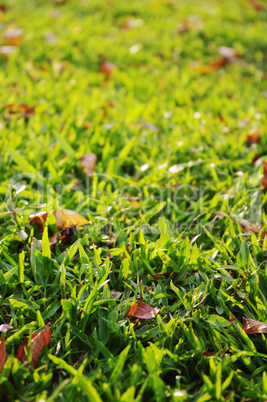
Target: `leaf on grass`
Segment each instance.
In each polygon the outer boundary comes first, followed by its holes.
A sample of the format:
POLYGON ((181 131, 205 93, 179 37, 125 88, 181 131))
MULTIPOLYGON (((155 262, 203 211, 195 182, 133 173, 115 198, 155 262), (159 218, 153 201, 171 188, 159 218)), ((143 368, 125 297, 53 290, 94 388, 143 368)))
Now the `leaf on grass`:
POLYGON ((9 119, 11 115, 15 114, 19 114, 22 116, 20 117, 28 118, 35 113, 35 107, 31 107, 25 104, 17 104, 19 105, 13 104, 9 104, 5 106, 5 118, 8 119, 9 119))
POLYGON ((4 338, 0 338, 0 373, 1 373, 5 363, 6 359, 6 355, 5 340, 4 338))
MULTIPOLYGON (((51 251, 58 242, 58 234, 56 233, 48 239, 49 241, 49 245, 51 251)), ((32 239, 33 241, 31 243, 31 250, 33 247, 35 239, 36 241, 37 239, 37 241, 39 245, 40 250, 42 253, 42 240, 39 240, 34 237, 32 239)))
POLYGON ((255 0, 249 0, 249 2, 253 8, 257 11, 265 11, 266 7, 264 4, 259 2, 255 0))
POLYGON ((194 16, 192 16, 187 18, 186 18, 182 21, 178 27, 177 31, 178 33, 182 33, 190 31, 194 29, 195 29, 199 30, 203 28, 203 24, 199 19, 194 16))
POLYGON ((13 327, 12 325, 7 324, 3 324, 1 325, 0 326, 0 332, 5 333, 10 329, 14 328, 13 327))
POLYGON ((255 154, 251 163, 253 164, 257 164, 255 163, 257 162, 259 158, 258 154, 255 154))
POLYGON ((243 329, 246 333, 250 334, 265 333, 267 334, 267 324, 263 323, 263 322, 252 319, 245 317, 243 319, 243 329))
POLYGON ((10 27, 5 30, 3 38, 4 40, 8 45, 14 46, 18 46, 21 45, 23 36, 23 31, 21 28, 11 27, 10 27))
POLYGON ((106 61, 102 62, 102 63, 100 67, 100 71, 108 78, 110 78, 110 76, 111 76, 114 69, 114 64, 110 62, 106 61))
POLYGON ((261 182, 262 185, 265 189, 267 186, 267 162, 265 161, 264 160, 262 164, 263 168, 263 176, 261 182))
MULTIPOLYGON (((31 365, 34 369, 35 368, 37 367, 41 352, 43 347, 48 345, 52 334, 48 324, 47 324, 44 330, 38 333, 33 334, 31 337, 30 345, 31 351, 31 365)), ((26 351, 28 349, 29 341, 27 338, 20 346, 18 349, 15 357, 20 361, 23 363, 28 361, 26 351)))
POLYGON ((261 133, 259 127, 255 127, 247 134, 246 141, 248 145, 251 145, 255 143, 258 143, 260 140, 261 133))
POLYGON ((242 218, 239 216, 235 214, 232 216, 238 221, 240 225, 242 230, 245 232, 252 232, 256 235, 258 235, 261 230, 261 228, 259 225, 255 224, 253 224, 247 220, 242 218))
MULTIPOLYGON (((57 210, 53 211, 53 213, 56 219, 56 227, 59 229, 64 229, 71 226, 81 226, 92 223, 85 218, 81 215, 77 213, 74 211, 66 209, 60 209, 62 210, 57 210)), ((44 211, 42 212, 34 215, 30 215, 29 218, 30 223, 35 223, 38 227, 41 233, 42 231, 43 233, 43 225, 46 221, 49 212, 48 211, 44 211)))
POLYGON ((150 319, 155 318, 158 313, 161 309, 157 307, 153 308, 144 302, 138 301, 130 307, 130 308, 126 313, 124 317, 131 317, 143 319, 150 319))
POLYGON ((84 173, 91 179, 93 177, 93 173, 95 169, 97 158, 96 154, 92 153, 86 153, 88 154, 84 154, 80 159, 81 164, 83 168, 84 173))
POLYGON ((16 49, 14 46, 1 46, 0 49, 0 53, 6 61, 8 58, 11 54, 15 53, 16 49))
MULTIPOLYGON (((239 216, 240 215, 233 214, 233 215, 229 217, 234 220, 234 219, 238 221, 240 225, 242 230, 247 233, 254 233, 257 237, 263 228, 260 225, 251 223, 251 222, 239 216)), ((218 219, 222 219, 228 217, 228 216, 225 212, 221 211, 217 211, 215 214, 216 216, 214 219, 214 220, 218 218, 218 219)), ((262 240, 267 234, 267 231, 265 230, 264 230, 261 235, 262 240)))
POLYGON ((225 66, 230 63, 235 62, 240 62, 241 64, 241 60, 238 53, 235 49, 229 48, 225 46, 221 46, 218 50, 218 52, 221 57, 221 58, 214 61, 209 64, 205 65, 200 64, 197 62, 195 62, 191 65, 192 69, 201 74, 209 74, 213 72, 213 71, 225 66))

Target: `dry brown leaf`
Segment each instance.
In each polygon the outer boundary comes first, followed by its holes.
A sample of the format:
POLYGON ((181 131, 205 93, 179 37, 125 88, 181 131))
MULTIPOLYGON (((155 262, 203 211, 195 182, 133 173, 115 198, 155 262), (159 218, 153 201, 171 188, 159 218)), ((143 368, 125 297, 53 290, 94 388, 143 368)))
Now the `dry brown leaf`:
POLYGON ((83 168, 84 173, 91 179, 93 177, 93 173, 95 169, 97 158, 96 154, 92 153, 86 153, 88 154, 84 154, 81 158, 80 161, 83 168))
POLYGON ((23 34, 23 30, 20 28, 10 27, 5 30, 3 38, 4 40, 8 45, 15 46, 19 46, 22 42, 23 34))
POLYGON ((111 78, 109 77, 111 76, 114 69, 114 64, 110 63, 112 62, 105 61, 101 64, 100 69, 100 70, 107 78, 111 78))
MULTIPOLYGON (((251 222, 235 214, 231 215, 233 216, 229 216, 232 219, 234 219, 238 221, 240 225, 242 230, 247 233, 254 233, 257 237, 263 228, 260 225, 251 223, 251 222)), ((216 217, 216 218, 221 219, 228 217, 228 215, 222 211, 218 211, 215 213, 216 217)), ((261 239, 262 239, 267 235, 267 231, 265 229, 261 234, 261 239)))
POLYGON ((182 33, 193 30, 194 29, 202 29, 203 27, 203 23, 197 18, 193 16, 191 17, 189 17, 183 20, 178 27, 177 31, 178 33, 182 33))
POLYGON ((15 53, 16 49, 14 46, 1 46, 0 49, 0 53, 6 61, 8 58, 11 54, 15 53))
POLYGON ((263 323, 263 322, 252 319, 245 317, 243 319, 243 329, 246 333, 251 334, 263 333, 267 334, 267 324, 263 323))
MULTIPOLYGON (((56 225, 58 229, 64 229, 71 226, 81 226, 92 223, 85 218, 81 215, 77 213, 74 211, 66 209, 60 209, 62 210, 57 210, 53 211, 53 213, 56 219, 56 225)), ((45 211, 34 215, 30 215, 29 218, 30 223, 35 223, 38 227, 41 233, 42 231, 43 233, 43 225, 46 221, 48 215, 48 211, 45 211)))
POLYGON ((264 11, 266 10, 266 6, 262 3, 259 2, 255 0, 249 0, 249 2, 256 11, 264 11))
POLYGON ((135 303, 134 303, 126 313, 124 317, 131 317, 143 319, 150 319, 155 318, 158 313, 160 310, 160 308, 156 307, 157 308, 153 308, 144 302, 139 301, 135 303))
MULTIPOLYGON (((31 337, 30 345, 32 357, 31 364, 32 367, 35 368, 37 367, 41 352, 42 348, 46 345, 47 346, 48 345, 51 338, 51 331, 49 327, 49 324, 47 324, 44 330, 38 333, 33 334, 31 337)), ((29 341, 27 338, 19 347, 15 357, 22 362, 22 363, 27 362, 27 356, 25 350, 29 349, 28 348, 29 341)))
POLYGON ((35 107, 31 107, 25 104, 7 104, 9 105, 5 105, 5 113, 6 111, 5 118, 8 119, 9 119, 11 115, 15 114, 19 114, 23 117, 27 118, 34 114, 35 112, 35 107))
POLYGON ((0 373, 2 372, 6 359, 6 355, 5 340, 4 338, 0 338, 0 373))
POLYGON ((260 234, 261 228, 259 225, 255 224, 253 224, 247 220, 242 218, 239 216, 235 214, 234 213, 233 218, 234 218, 238 221, 240 225, 242 230, 245 232, 252 232, 256 235, 260 234))
POLYGON ((259 127, 255 127, 247 134, 246 141, 249 145, 251 145, 260 141, 261 131, 259 127))
MULTIPOLYGON (((54 235, 49 238, 49 245, 51 251, 58 242, 58 235, 56 232, 54 235)), ((42 240, 38 240, 35 237, 32 238, 33 241, 31 243, 31 250, 33 247, 35 239, 36 240, 37 240, 37 241, 39 245, 40 250, 42 253, 42 240)))
POLYGON ((241 59, 238 57, 240 56, 236 50, 225 46, 221 46, 218 50, 218 52, 221 57, 222 58, 218 59, 211 63, 206 65, 199 64, 198 62, 194 62, 191 66, 192 69, 201 74, 209 74, 213 72, 213 71, 225 66, 230 63, 234 62, 238 62, 241 63, 241 59))

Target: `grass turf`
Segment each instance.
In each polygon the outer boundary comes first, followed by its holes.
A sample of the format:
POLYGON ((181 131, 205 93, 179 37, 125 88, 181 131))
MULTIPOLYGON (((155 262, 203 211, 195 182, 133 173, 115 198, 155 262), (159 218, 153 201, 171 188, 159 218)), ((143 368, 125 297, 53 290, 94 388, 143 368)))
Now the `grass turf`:
MULTIPOLYGON (((267 321, 266 241, 260 242, 254 234, 244 232, 234 214, 266 226, 266 194, 260 184, 261 164, 267 150, 266 134, 267 88, 266 74, 267 40, 267 10, 257 10, 257 2, 231 0, 187 1, 161 0, 141 1, 105 0, 58 1, 8 0, 2 15, 1 35, 11 23, 23 28, 23 40, 14 53, 0 61, 1 97, 0 165, 1 172, 0 259, 0 321, 14 326, 5 336, 8 359, 0 376, 1 399, 32 401, 99 401, 164 401, 238 401, 267 399, 267 367, 266 340, 264 334, 249 336, 242 329, 242 316, 267 321), (55 210, 63 207, 79 212, 93 223, 76 232, 71 246, 57 245, 51 254, 46 246, 41 253, 36 242, 31 250, 32 237, 43 238, 39 231, 29 225, 29 214, 44 210, 55 210), (52 333, 51 342, 42 352, 38 367, 34 372, 14 358, 17 348, 28 335, 49 322, 52 333), (142 280, 143 302, 162 308, 155 319, 134 324, 123 315, 140 296, 142 280), (221 46, 234 48, 239 58, 206 74, 191 63, 207 66, 221 58, 217 52, 221 46), (79 159, 87 152, 94 152, 98 158, 94 176, 91 180, 84 174, 79 159), (247 132, 256 127, 261 131, 260 143, 249 146, 246 141, 247 132), (35 108, 35 113, 27 115, 21 110, 9 112, 21 103, 35 108), (100 72, 103 61, 112 63, 112 72, 100 72), (220 209, 228 215, 220 219, 214 219, 220 209), (256 153, 259 162, 251 163, 256 153)), ((47 229, 52 233, 55 221, 50 216, 47 229)))

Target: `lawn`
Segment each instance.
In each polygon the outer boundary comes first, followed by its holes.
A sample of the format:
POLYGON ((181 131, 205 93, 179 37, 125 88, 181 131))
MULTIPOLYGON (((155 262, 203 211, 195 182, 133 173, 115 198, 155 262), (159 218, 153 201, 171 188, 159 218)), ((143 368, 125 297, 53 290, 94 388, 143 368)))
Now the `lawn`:
POLYGON ((267 166, 264 161, 267 150, 267 3, 260 0, 1 0, 0 14, 0 280, 0 401, 137 401, 267 401, 267 323, 267 241, 267 166), (41 219, 35 215, 47 211, 41 219))

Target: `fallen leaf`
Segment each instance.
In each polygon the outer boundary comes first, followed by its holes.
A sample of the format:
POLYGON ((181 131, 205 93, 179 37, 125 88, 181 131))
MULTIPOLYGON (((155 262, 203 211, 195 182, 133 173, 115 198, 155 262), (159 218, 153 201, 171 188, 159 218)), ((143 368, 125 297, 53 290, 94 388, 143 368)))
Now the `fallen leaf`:
POLYGON ((15 114, 19 114, 22 116, 20 117, 28 118, 35 113, 35 107, 31 107, 25 104, 17 104, 19 105, 13 104, 7 104, 9 105, 5 105, 5 112, 6 110, 5 118, 8 119, 9 119, 11 115, 15 114))
POLYGON ((232 48, 225 46, 220 46, 218 49, 218 54, 223 57, 226 58, 230 59, 235 57, 239 57, 239 53, 233 48, 232 48))
POLYGON ((83 128, 85 130, 91 127, 92 126, 92 122, 88 120, 87 119, 84 123, 83 128))
POLYGON ((262 185, 265 189, 267 186, 267 162, 265 161, 264 160, 262 164, 263 168, 263 176, 261 182, 262 185))
POLYGON ((263 322, 252 319, 245 317, 243 319, 243 329, 246 333, 251 334, 262 333, 266 333, 267 335, 267 324, 263 323, 263 322))
POLYGON ((105 120, 108 116, 108 109, 110 108, 114 108, 115 106, 113 102, 109 101, 107 103, 103 105, 101 109, 105 111, 103 112, 105 112, 102 120, 105 120))
POLYGON ((23 31, 21 28, 10 27, 5 30, 3 38, 4 40, 8 45, 14 46, 17 46, 21 44, 22 43, 23 31))
POLYGON ((260 127, 255 127, 247 134, 246 141, 248 144, 249 145, 253 145, 251 144, 258 143, 260 140, 261 132, 259 128, 260 127))
MULTIPOLYGON (((251 222, 243 218, 236 214, 231 215, 233 216, 229 216, 233 221, 234 219, 238 221, 240 225, 242 230, 247 233, 251 233, 252 231, 257 237, 263 228, 260 225, 251 223, 251 222)), ((221 211, 216 211, 218 212, 215 212, 216 217, 212 220, 214 221, 216 219, 222 219, 228 217, 228 216, 225 212, 221 211)), ((261 235, 262 237, 261 236, 262 240, 267 234, 267 231, 265 230, 264 230, 261 235)))
POLYGON ((134 208, 140 209, 140 205, 138 201, 138 197, 130 197, 129 196, 128 201, 133 209, 134 208))
POLYGON ((14 46, 1 46, 0 49, 0 53, 6 61, 8 58, 11 54, 15 53, 16 49, 14 46))
POLYGON ((0 326, 0 332, 5 333, 10 329, 14 328, 13 327, 12 325, 7 324, 3 324, 1 325, 0 326))
POLYGON ((211 63, 206 65, 199 64, 198 62, 194 62, 191 66, 192 69, 201 74, 208 74, 213 72, 213 71, 225 66, 230 63, 235 62, 240 62, 241 64, 241 60, 238 53, 235 49, 229 48, 225 46, 221 46, 218 50, 219 55, 223 57, 220 58, 211 63))
MULTIPOLYGON (((54 235, 49 238, 49 246, 51 251, 54 248, 55 244, 59 243, 58 242, 58 235, 56 232, 54 235)), ((42 253, 42 240, 38 240, 34 237, 32 239, 33 241, 31 243, 31 248, 33 247, 35 239, 36 240, 37 240, 39 245, 40 250, 42 253)))
POLYGON ((233 218, 234 218, 238 221, 240 225, 242 230, 246 232, 252 232, 256 235, 260 234, 261 228, 259 225, 255 224, 253 224, 247 220, 242 218, 239 216, 235 214, 234 213, 233 218))
POLYGON ((109 77, 111 76, 114 69, 114 64, 110 63, 112 62, 105 61, 103 62, 102 63, 100 67, 100 71, 104 74, 105 74, 107 78, 111 78, 109 77))
POLYGON ((258 154, 255 154, 252 161, 252 164, 254 164, 258 161, 259 157, 258 154))
POLYGON ((220 211, 215 212, 215 214, 218 219, 222 219, 226 217, 228 217, 228 215, 224 212, 220 210, 220 211))
MULTIPOLYGON (((71 226, 81 226, 92 223, 85 218, 81 215, 77 213, 74 211, 66 209, 60 209, 62 210, 57 210, 53 211, 53 213, 56 219, 56 225, 58 229, 64 229, 71 226)), ((30 223, 35 223, 38 227, 41 233, 43 230, 43 223, 45 223, 49 212, 48 211, 44 211, 34 215, 30 215, 29 218, 30 223)))
POLYGON ((177 31, 178 33, 182 33, 193 30, 194 29, 199 29, 199 30, 203 28, 203 24, 199 19, 194 16, 192 16, 183 20, 178 27, 177 31))
POLYGON ((134 28, 140 27, 143 26, 144 22, 142 19, 136 19, 130 16, 131 17, 128 17, 126 21, 123 25, 122 27, 124 30, 128 30, 134 28))
POLYGON ((81 158, 80 161, 83 168, 84 173, 91 179, 93 177, 93 173, 95 169, 97 158, 96 154, 92 153, 86 153, 88 154, 84 154, 81 158))
POLYGON ((249 0, 249 2, 253 8, 257 11, 265 11, 266 7, 264 4, 257 2, 259 1, 253 0, 249 0))
POLYGON ((131 317, 143 319, 150 319, 155 318, 158 313, 160 310, 160 308, 156 307, 157 308, 153 308, 144 302, 138 301, 130 307, 130 308, 126 313, 124 317, 131 317))
MULTIPOLYGON (((40 356, 41 351, 43 347, 48 345, 51 338, 51 331, 48 323, 45 328, 45 329, 40 332, 33 334, 31 337, 30 345, 32 357, 31 361, 31 365, 34 369, 35 368, 37 367, 40 356)), ((18 349, 15 357, 20 361, 23 363, 28 361, 27 356, 25 351, 28 349, 29 340, 27 338, 20 346, 18 349)))
POLYGON ((1 373, 5 363, 6 359, 6 355, 5 340, 4 338, 0 338, 0 373, 1 373))

